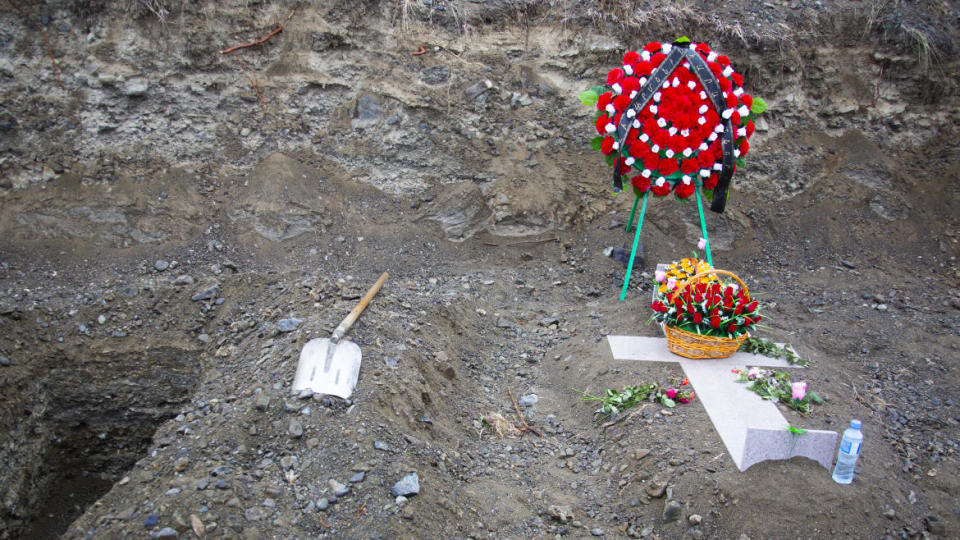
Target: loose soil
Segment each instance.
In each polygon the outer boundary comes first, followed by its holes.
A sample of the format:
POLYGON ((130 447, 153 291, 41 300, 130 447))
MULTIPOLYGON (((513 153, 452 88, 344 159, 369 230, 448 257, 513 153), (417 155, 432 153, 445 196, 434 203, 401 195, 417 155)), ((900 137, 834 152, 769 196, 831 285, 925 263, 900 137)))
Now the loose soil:
POLYGON ((957 9, 947 3, 808 1, 663 3, 447 1, 333 2, 321 6, 243 1, 208 3, 122 3, 52 2, 0 12, 0 207, 0 476, 0 538, 220 537, 225 538, 534 538, 602 535, 613 538, 957 537, 960 318, 957 9), (866 439, 854 484, 840 487, 820 465, 800 457, 736 470, 699 401, 666 410, 653 404, 605 429, 577 394, 682 376, 677 365, 613 361, 603 336, 610 334, 658 335, 647 319, 653 266, 691 254, 700 235, 694 205, 653 200, 643 228, 643 255, 625 302, 617 301, 625 270, 604 248, 628 246, 633 236, 623 231, 632 200, 609 193, 609 170, 588 146, 593 122, 575 95, 603 79, 627 48, 682 35, 708 42, 733 58, 751 90, 770 104, 724 214, 707 215, 716 266, 738 273, 767 307, 768 338, 792 343, 814 366, 790 371, 827 400, 805 415, 781 409, 795 427, 842 431, 851 417, 862 419, 866 439), (327 336, 383 270, 392 276, 349 335, 364 351, 359 384, 351 400, 290 394, 299 351, 312 337, 327 336), (541 434, 497 435, 484 421, 498 414, 519 425, 510 393, 536 403, 521 408, 526 422, 541 434), (266 35, 297 8, 284 29, 263 44, 222 56, 219 49, 266 35), (419 476, 420 493, 398 502, 389 488, 412 471, 419 476), (279 321, 299 319, 291 332, 279 321))

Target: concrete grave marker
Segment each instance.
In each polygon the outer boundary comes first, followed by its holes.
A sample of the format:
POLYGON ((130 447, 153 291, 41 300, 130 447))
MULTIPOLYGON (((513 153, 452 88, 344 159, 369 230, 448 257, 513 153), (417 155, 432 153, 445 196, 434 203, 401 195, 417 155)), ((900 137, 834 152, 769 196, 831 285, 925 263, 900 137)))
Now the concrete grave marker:
POLYGON ((777 368, 793 367, 783 360, 739 352, 726 359, 692 360, 671 353, 664 338, 621 336, 607 336, 614 359, 655 362, 678 362, 692 385, 737 467, 742 471, 761 461, 788 459, 795 456, 803 456, 815 460, 828 470, 832 467, 837 437, 837 432, 822 430, 808 430, 805 434, 795 435, 787 430, 789 424, 774 404, 745 389, 743 383, 737 383, 730 370, 735 367, 758 366, 777 368))

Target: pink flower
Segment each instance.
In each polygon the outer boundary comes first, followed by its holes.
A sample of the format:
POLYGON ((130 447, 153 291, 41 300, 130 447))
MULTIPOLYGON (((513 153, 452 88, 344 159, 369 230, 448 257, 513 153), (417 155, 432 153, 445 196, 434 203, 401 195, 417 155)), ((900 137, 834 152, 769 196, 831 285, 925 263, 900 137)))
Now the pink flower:
POLYGON ((748 378, 751 379, 755 379, 760 376, 760 368, 758 367, 752 367, 748 372, 748 378))
POLYGON ((666 272, 662 270, 657 270, 655 273, 655 279, 658 283, 662 283, 666 278, 666 272))
POLYGON ((703 250, 705 249, 706 245, 706 239, 701 237, 698 242, 697 247, 698 249, 703 250))
POLYGON ((676 279, 671 277, 667 282, 667 289, 669 290, 673 290, 676 286, 676 279))
POLYGON ((677 390, 673 388, 669 388, 668 390, 667 388, 666 394, 668 398, 673 399, 675 398, 678 392, 677 390))
POLYGON ((796 382, 791 384, 792 388, 792 396, 794 400, 801 400, 805 397, 807 386, 807 384, 804 380, 803 382, 796 382))

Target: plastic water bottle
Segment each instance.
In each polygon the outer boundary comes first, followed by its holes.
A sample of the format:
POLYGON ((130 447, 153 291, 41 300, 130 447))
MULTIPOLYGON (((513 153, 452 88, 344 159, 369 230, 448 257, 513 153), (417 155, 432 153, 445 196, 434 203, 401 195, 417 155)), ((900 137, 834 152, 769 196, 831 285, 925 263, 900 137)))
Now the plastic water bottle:
POLYGON ((850 423, 850 427, 844 431, 835 468, 832 476, 833 480, 839 484, 849 484, 852 482, 856 462, 859 456, 864 434, 860 431, 861 423, 859 420, 853 419, 850 423))

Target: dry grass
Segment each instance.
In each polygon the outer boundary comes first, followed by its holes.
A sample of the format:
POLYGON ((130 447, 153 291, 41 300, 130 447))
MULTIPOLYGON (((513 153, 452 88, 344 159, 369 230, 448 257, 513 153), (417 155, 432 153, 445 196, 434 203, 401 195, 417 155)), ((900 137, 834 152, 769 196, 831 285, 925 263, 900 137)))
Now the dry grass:
POLYGON ((484 416, 484 420, 489 424, 493 433, 502 438, 505 437, 518 437, 520 434, 520 430, 499 413, 493 413, 488 416, 484 416))

